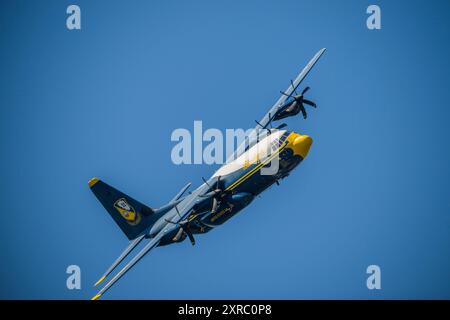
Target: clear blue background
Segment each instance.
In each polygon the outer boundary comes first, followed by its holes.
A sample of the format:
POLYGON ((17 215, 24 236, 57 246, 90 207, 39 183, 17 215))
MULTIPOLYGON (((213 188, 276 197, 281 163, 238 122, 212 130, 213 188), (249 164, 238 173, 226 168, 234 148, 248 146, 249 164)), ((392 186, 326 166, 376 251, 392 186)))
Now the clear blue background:
POLYGON ((450 1, 375 1, 382 8, 382 30, 370 31, 366 27, 368 1, 2 1, 0 11, 0 99, 1 187, 0 298, 87 299, 97 292, 92 285, 128 243, 126 238, 91 193, 86 182, 95 175, 154 208, 166 203, 188 180, 199 186, 201 176, 211 175, 217 167, 204 165, 176 166, 170 161, 171 133, 175 128, 192 128, 194 120, 202 120, 205 128, 248 128, 265 113, 296 74, 321 46, 329 49, 304 84, 313 87, 307 96, 319 105, 305 122, 300 116, 289 121, 291 129, 310 134, 315 140, 308 159, 279 187, 274 187, 239 215, 207 235, 198 237, 195 248, 186 242, 152 251, 103 298, 276 298, 450 298, 450 169, 450 108, 449 103, 450 1), (66 30, 66 7, 75 2, 82 9, 82 31, 66 30), (82 269, 82 290, 66 290, 66 266, 77 263, 82 269), (366 268, 375 263, 382 269, 382 291, 366 289, 366 268))

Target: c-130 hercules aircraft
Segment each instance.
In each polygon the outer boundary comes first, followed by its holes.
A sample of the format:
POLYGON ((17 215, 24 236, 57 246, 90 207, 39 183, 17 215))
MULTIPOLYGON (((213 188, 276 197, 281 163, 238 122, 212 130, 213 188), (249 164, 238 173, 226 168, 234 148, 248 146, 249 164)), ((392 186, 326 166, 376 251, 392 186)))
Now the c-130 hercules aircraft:
POLYGON ((192 183, 188 183, 168 204, 154 210, 110 186, 97 178, 93 178, 87 183, 94 194, 126 235, 130 241, 129 245, 109 268, 95 285, 101 283, 128 255, 144 239, 149 241, 141 251, 128 262, 92 299, 96 300, 104 293, 153 248, 183 241, 186 237, 195 245, 194 234, 204 234, 225 222, 244 208, 259 194, 273 184, 286 177, 308 154, 312 141, 310 136, 282 129, 286 127, 284 123, 272 129, 272 122, 297 115, 300 111, 306 120, 307 115, 304 104, 316 108, 315 103, 303 97, 310 87, 307 87, 298 95, 297 88, 325 51, 325 47, 317 52, 287 89, 264 117, 257 124, 248 141, 239 147, 225 164, 200 186, 184 197, 192 183), (264 174, 263 170, 270 166, 275 157, 278 157, 277 170, 272 174, 264 174))

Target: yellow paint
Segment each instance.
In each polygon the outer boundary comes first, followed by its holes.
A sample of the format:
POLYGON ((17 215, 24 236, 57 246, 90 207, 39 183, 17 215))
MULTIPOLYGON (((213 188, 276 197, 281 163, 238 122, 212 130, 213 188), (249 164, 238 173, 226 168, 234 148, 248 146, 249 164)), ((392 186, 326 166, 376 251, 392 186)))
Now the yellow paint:
POLYGON ((229 186, 226 190, 231 190, 235 188, 245 181, 258 171, 264 166, 270 162, 274 157, 279 156, 280 152, 284 150, 285 148, 289 148, 293 150, 294 154, 299 155, 304 159, 307 155, 312 144, 312 138, 307 135, 301 135, 297 133, 292 132, 287 138, 283 145, 276 150, 270 157, 263 162, 261 162, 251 170, 244 175, 229 186))
POLYGON ((188 222, 190 222, 194 220, 194 219, 199 215, 195 213, 193 214, 192 215, 188 217, 188 222))
POLYGON ((98 294, 94 296, 90 299, 93 300, 97 300, 101 295, 102 294, 98 294))
POLYGON ((242 166, 243 169, 246 169, 255 163, 258 164, 265 159, 264 158, 269 156, 273 153, 271 152, 267 152, 267 150, 263 150, 266 148, 261 147, 260 142, 261 144, 262 140, 255 145, 243 154, 247 155, 245 156, 248 158, 244 160, 242 166), (254 152, 250 151, 254 148, 256 148, 257 152, 254 152))
POLYGON ((288 144, 286 141, 282 146, 278 148, 278 150, 267 159, 263 162, 260 163, 247 173, 237 180, 226 189, 227 191, 235 188, 254 174, 262 167, 270 162, 275 157, 279 155, 279 154, 288 144))
POLYGON ((125 198, 120 198, 113 205, 120 214, 127 222, 129 224, 133 226, 139 224, 141 220, 141 216, 139 212, 136 212, 134 208, 129 204, 125 198))
POLYGON ((94 286, 96 286, 100 283, 105 279, 105 276, 104 276, 98 280, 95 284, 94 286))
POLYGON ((134 221, 136 217, 136 214, 134 210, 126 210, 122 208, 118 207, 116 207, 116 208, 120 214, 121 214, 123 218, 129 221, 134 221))
POLYGON ((230 203, 230 207, 227 207, 215 215, 211 218, 211 222, 213 222, 225 214, 225 213, 230 212, 231 212, 233 207, 235 207, 231 204, 230 203))
POLYGON ((98 178, 94 177, 88 181, 88 184, 91 189, 99 180, 98 178))
POLYGON ((294 152, 294 154, 300 155, 303 159, 306 157, 309 151, 312 144, 312 138, 307 135, 297 135, 294 140, 292 144, 287 147, 291 148, 294 152))

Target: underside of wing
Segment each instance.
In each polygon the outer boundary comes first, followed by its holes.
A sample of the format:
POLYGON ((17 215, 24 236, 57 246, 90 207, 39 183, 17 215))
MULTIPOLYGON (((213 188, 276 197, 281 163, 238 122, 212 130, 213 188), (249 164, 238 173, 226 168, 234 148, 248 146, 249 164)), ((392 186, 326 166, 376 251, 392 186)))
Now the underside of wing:
POLYGON ((294 81, 292 81, 288 88, 284 91, 280 97, 265 116, 259 122, 257 127, 258 129, 261 125, 264 129, 268 126, 275 116, 280 107, 284 105, 283 104, 296 90, 300 84, 308 74, 323 54, 327 48, 323 48, 319 50, 298 75, 294 81))
POLYGON ((263 129, 269 128, 269 126, 273 121, 297 114, 301 111, 305 119, 306 117, 306 113, 303 106, 303 103, 315 107, 315 104, 311 101, 303 99, 303 94, 310 88, 305 88, 302 92, 301 96, 293 97, 294 94, 299 86, 326 50, 326 48, 321 48, 314 56, 291 83, 288 88, 284 91, 276 102, 260 121, 256 121, 257 125, 249 135, 247 140, 240 144, 238 148, 227 158, 227 163, 234 160, 251 146, 252 141, 254 142, 258 141, 262 131, 267 131, 263 129), (302 101, 295 101, 295 97, 300 100, 302 101), (288 98, 293 103, 289 104, 288 98), (294 110, 289 110, 290 107, 294 110))

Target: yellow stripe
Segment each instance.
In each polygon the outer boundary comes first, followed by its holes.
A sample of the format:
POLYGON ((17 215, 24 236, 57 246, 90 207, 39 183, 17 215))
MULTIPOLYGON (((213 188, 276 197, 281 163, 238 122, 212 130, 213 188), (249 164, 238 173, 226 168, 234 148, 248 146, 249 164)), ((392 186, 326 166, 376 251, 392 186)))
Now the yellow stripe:
POLYGON ((92 188, 99 180, 99 179, 95 177, 91 179, 88 181, 89 188, 90 187, 92 188))
POLYGON ((95 296, 90 299, 92 300, 97 300, 101 295, 102 294, 99 294, 95 295, 95 296))
POLYGON ((248 172, 243 176, 240 178, 227 188, 227 190, 232 189, 233 189, 249 178, 255 173, 263 166, 270 162, 276 156, 287 146, 287 143, 285 143, 285 145, 279 148, 276 153, 275 153, 269 158, 266 161, 262 162, 257 166, 248 172))
POLYGON ((263 166, 270 162, 276 156, 288 145, 288 141, 285 141, 284 145, 279 148, 276 153, 265 161, 261 163, 257 166, 248 172, 243 176, 236 181, 227 188, 226 191, 231 190, 235 188, 252 176, 255 173, 263 166))
POLYGON ((105 276, 104 276, 98 280, 95 284, 94 286, 96 286, 100 283, 105 279, 105 276))

